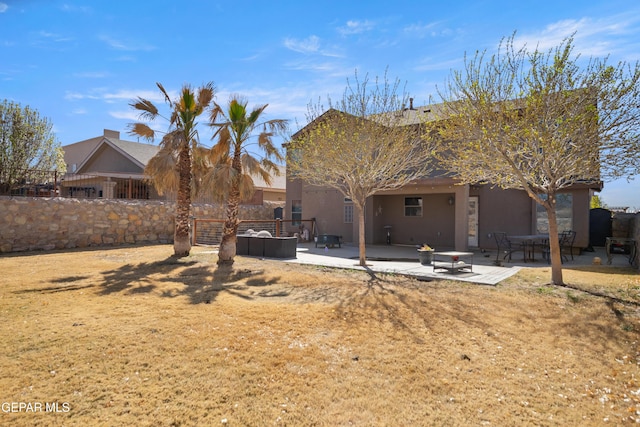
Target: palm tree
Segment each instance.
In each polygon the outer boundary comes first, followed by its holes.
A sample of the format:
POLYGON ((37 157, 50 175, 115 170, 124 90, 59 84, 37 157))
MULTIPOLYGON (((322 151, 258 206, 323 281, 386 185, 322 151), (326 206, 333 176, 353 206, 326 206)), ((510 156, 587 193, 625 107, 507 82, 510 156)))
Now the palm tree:
MULTIPOLYGON (((140 112, 140 120, 153 123, 159 116, 167 119, 169 123, 169 130, 164 135, 160 143, 160 150, 149 162, 144 171, 160 193, 167 191, 177 191, 176 212, 174 236, 174 256, 180 257, 188 256, 191 248, 189 216, 190 217, 193 175, 192 157, 199 152, 199 136, 197 130, 197 118, 209 108, 213 100, 214 94, 214 85, 210 82, 194 91, 189 85, 184 85, 178 98, 173 102, 160 82, 156 83, 171 111, 171 116, 167 118, 162 116, 155 105, 150 101, 140 97, 129 105, 140 112)), ((156 132, 148 125, 144 123, 135 123, 130 126, 130 134, 139 136, 152 141, 155 137, 156 132)))
POLYGON ((271 184, 271 174, 278 174, 277 162, 281 162, 285 159, 273 142, 274 132, 283 132, 287 126, 287 120, 277 119, 260 122, 261 116, 269 104, 254 108, 250 113, 247 109, 247 101, 235 94, 230 100, 226 113, 216 102, 212 110, 210 124, 215 130, 213 138, 216 142, 210 151, 209 159, 213 167, 207 178, 207 183, 214 188, 219 198, 225 200, 227 211, 218 256, 218 265, 232 265, 236 254, 236 237, 238 226, 238 211, 240 202, 249 199, 255 190, 251 176, 260 176, 267 184, 271 184), (257 137, 257 146, 262 155, 261 160, 255 157, 246 149, 252 137, 257 137), (256 128, 263 128, 258 135, 253 134, 256 128))

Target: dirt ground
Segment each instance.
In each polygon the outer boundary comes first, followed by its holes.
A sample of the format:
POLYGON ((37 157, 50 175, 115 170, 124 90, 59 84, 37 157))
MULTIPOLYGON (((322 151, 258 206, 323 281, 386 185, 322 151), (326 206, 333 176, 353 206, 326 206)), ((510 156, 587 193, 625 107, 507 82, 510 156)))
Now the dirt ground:
POLYGON ((396 275, 380 275, 238 257, 233 269, 219 270, 210 248, 195 247, 190 258, 173 259, 171 246, 156 246, 0 255, 0 342, 0 425, 27 426, 135 425, 142 426, 214 425, 251 426, 494 425, 577 426, 632 425, 640 422, 640 277, 634 270, 600 267, 564 271, 569 287, 548 287, 548 269, 525 270, 496 287, 445 281, 424 282, 396 275))

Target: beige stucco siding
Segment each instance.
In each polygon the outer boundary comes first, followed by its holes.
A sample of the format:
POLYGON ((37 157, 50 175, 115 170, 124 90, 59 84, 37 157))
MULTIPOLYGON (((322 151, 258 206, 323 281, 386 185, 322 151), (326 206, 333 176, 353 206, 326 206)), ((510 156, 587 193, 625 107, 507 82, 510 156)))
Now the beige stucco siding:
POLYGON ((86 163, 83 166, 79 173, 104 172, 134 173, 139 174, 143 172, 143 169, 128 159, 108 145, 104 145, 99 148, 97 153, 86 163))

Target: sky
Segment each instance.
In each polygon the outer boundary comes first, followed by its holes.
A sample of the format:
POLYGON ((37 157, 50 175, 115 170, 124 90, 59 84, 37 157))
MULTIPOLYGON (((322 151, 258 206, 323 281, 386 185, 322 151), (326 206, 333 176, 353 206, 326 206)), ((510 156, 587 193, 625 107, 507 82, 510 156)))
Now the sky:
MULTIPOLYGON (((0 98, 31 107, 50 120, 58 140, 64 145, 103 135, 103 129, 120 130, 122 139, 137 140, 127 134, 128 126, 139 118, 129 104, 139 96, 161 105, 165 102, 155 84, 159 82, 173 95, 186 83, 196 87, 212 81, 216 88, 216 101, 223 106, 232 94, 244 95, 250 106, 268 104, 265 119, 289 119, 292 132, 305 125, 308 104, 339 98, 356 71, 361 76, 388 76, 404 83, 416 106, 438 101, 437 87, 441 87, 453 69, 462 69, 464 55, 480 51, 495 52, 500 40, 515 33, 517 41, 533 48, 549 49, 575 33, 575 51, 584 58, 609 56, 611 63, 640 61, 640 3, 636 0, 490 1, 486 0, 438 2, 432 1, 270 1, 219 2, 214 1, 28 0, 0 0, 0 98)), ((640 209, 640 175, 630 182, 625 179, 605 183, 600 196, 607 206, 622 206, 640 209)), ((200 136, 202 144, 211 145, 209 129, 201 125, 200 136)))

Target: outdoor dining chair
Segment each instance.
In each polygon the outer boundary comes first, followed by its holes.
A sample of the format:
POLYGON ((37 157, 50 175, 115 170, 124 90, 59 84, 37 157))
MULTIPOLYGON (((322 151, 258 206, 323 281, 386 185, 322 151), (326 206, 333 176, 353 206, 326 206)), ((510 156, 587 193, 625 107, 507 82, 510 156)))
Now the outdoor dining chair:
POLYGON ((566 230, 561 233, 559 239, 560 237, 560 243, 561 257, 565 258, 568 262, 568 256, 570 255, 572 260, 574 260, 573 249, 574 241, 575 243, 576 232, 571 230, 566 230))
MULTIPOLYGON (((576 232, 571 230, 567 230, 560 233, 558 237, 559 241, 561 260, 562 264, 563 263, 568 260, 569 254, 574 261, 573 250, 573 245, 575 241, 576 232)), ((550 257, 550 246, 546 245, 544 249, 543 256, 549 264, 551 260, 550 257)))
POLYGON ((517 251, 520 248, 514 248, 511 241, 510 241, 506 232, 493 232, 494 236, 497 246, 497 251, 495 263, 498 264, 500 261, 500 256, 503 252, 502 259, 504 260, 508 259, 510 262, 512 253, 517 251))

